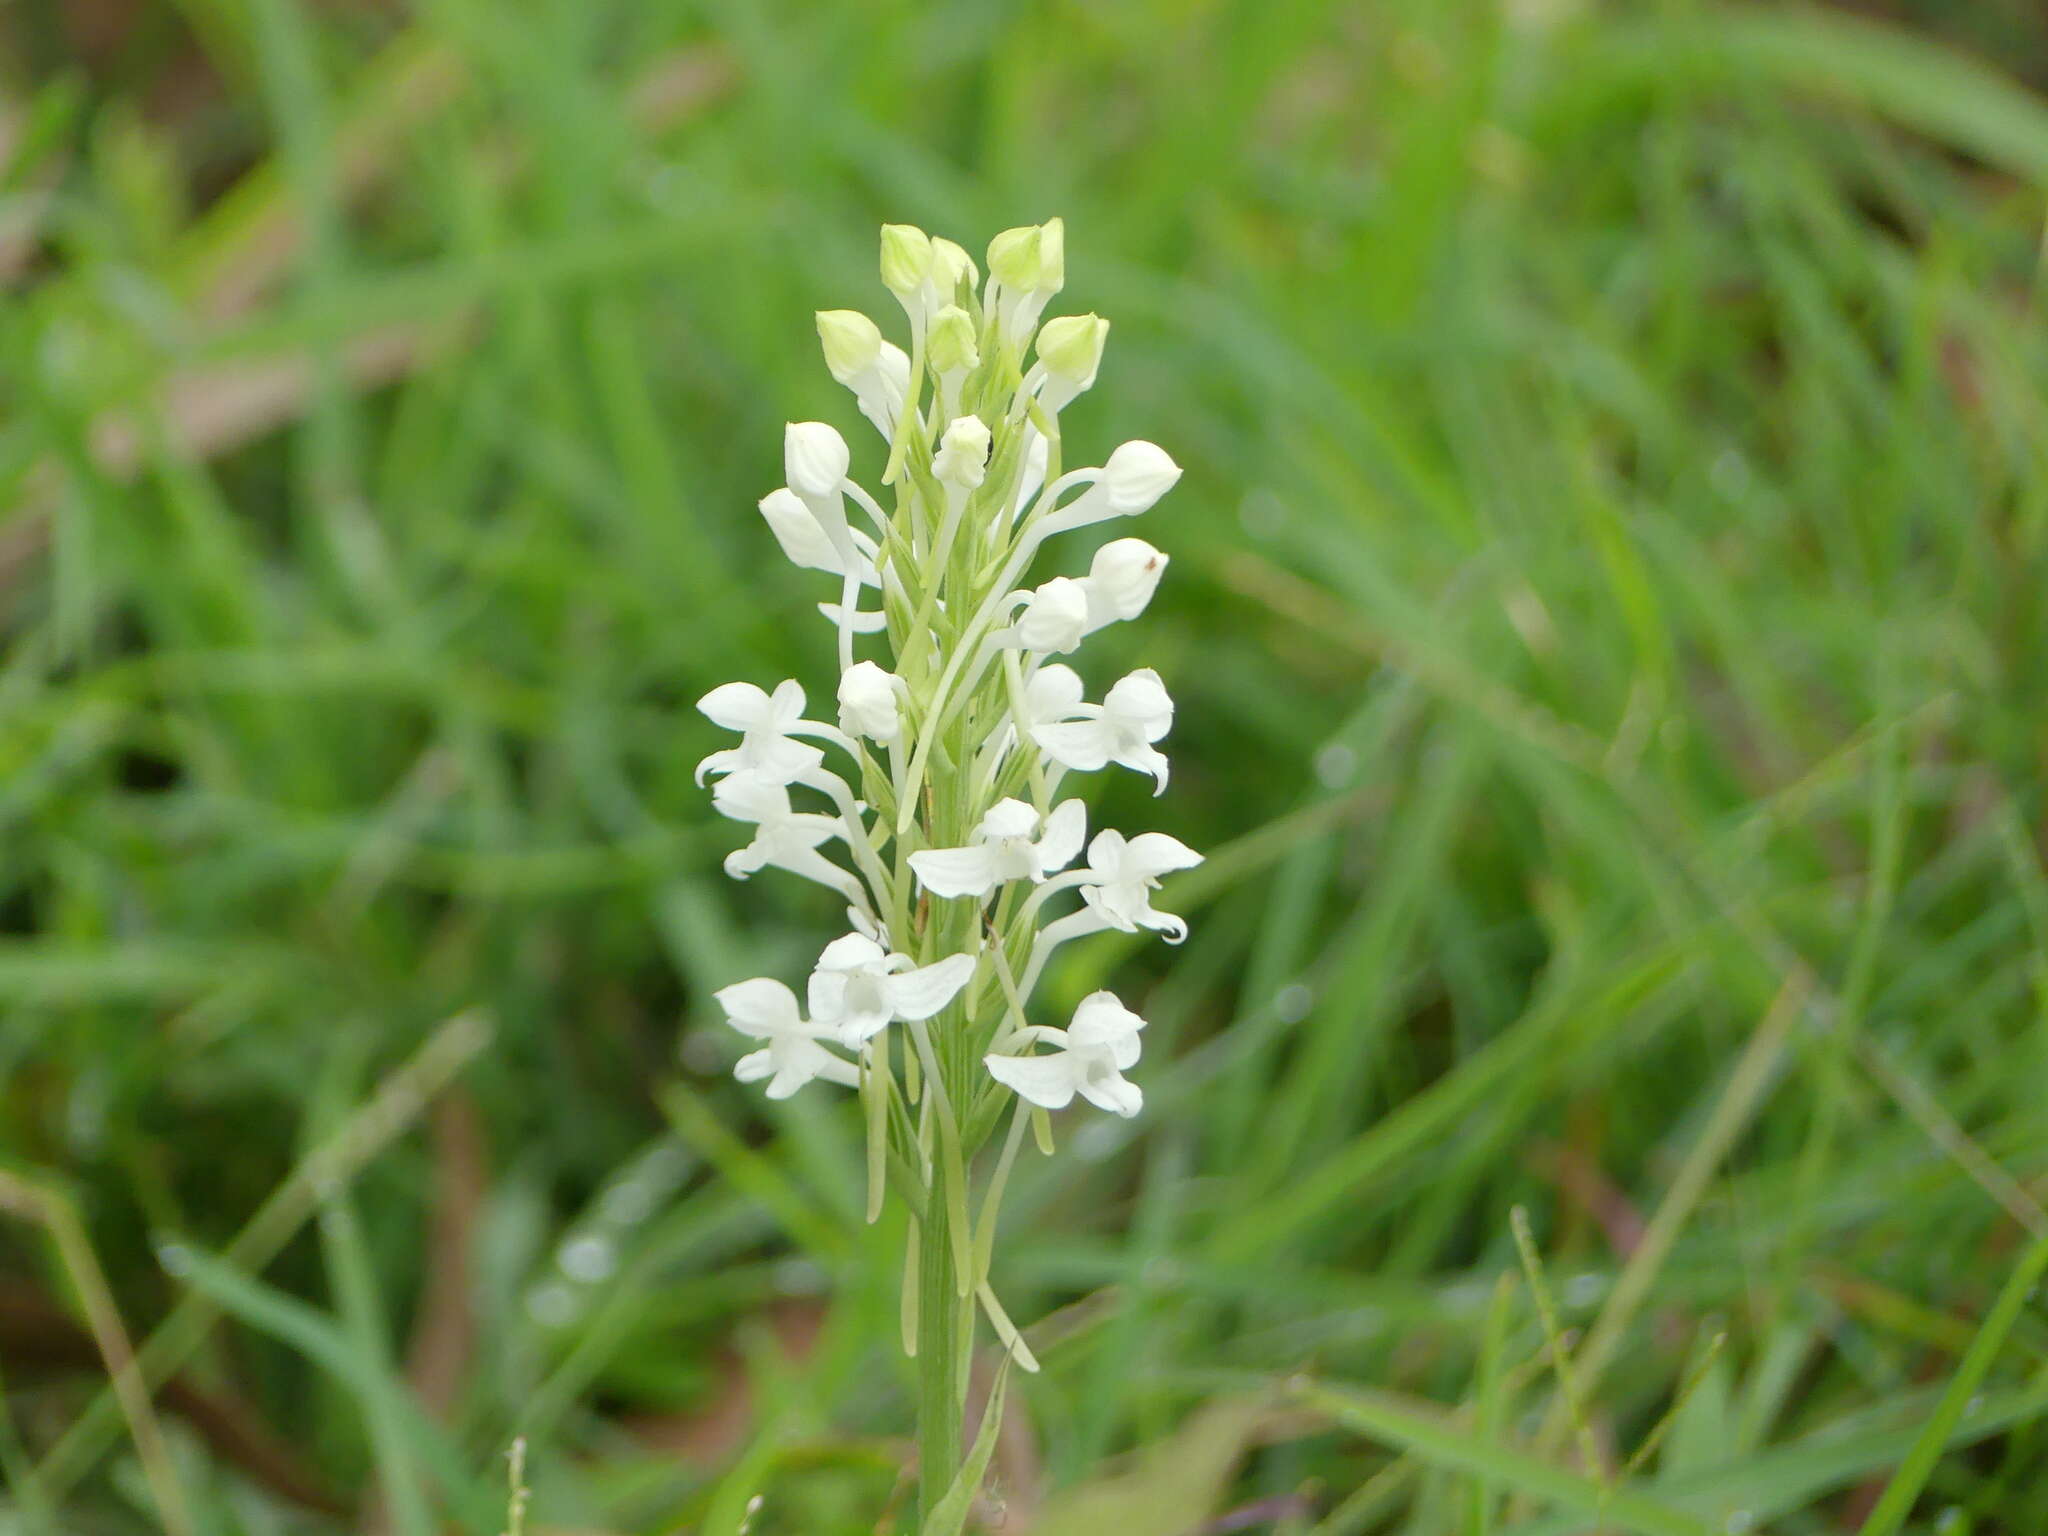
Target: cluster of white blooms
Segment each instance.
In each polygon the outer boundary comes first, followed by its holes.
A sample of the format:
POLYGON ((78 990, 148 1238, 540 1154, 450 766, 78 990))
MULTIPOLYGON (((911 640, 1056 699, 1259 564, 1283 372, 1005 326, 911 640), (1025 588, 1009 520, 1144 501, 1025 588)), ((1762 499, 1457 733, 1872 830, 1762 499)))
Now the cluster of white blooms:
POLYGON ((1172 458, 1149 441, 1124 442, 1099 468, 1063 466, 1059 413, 1094 383, 1109 325, 1095 314, 1039 320, 1064 278, 1063 226, 1056 220, 999 234, 988 249, 986 282, 962 247, 903 225, 883 228, 880 274, 908 318, 907 352, 863 314, 831 310, 816 317, 827 365, 883 439, 881 485, 894 493, 891 510, 850 477, 851 449, 834 427, 811 421, 786 427, 783 485, 758 503, 774 539, 796 565, 838 577, 838 591, 818 606, 837 633, 836 721, 812 718, 800 683, 726 683, 699 701, 704 715, 739 738, 698 765, 718 812, 753 829, 724 867, 737 880, 772 866, 829 887, 846 900, 849 931, 822 949, 803 997, 772 977, 741 981, 716 993, 732 1027, 759 1043, 734 1070, 782 1099, 817 1078, 859 1090, 867 1116, 871 1220, 890 1186, 910 1198, 912 1257, 922 1229, 948 1250, 941 1290, 980 1301, 1020 1361, 1029 1355, 986 1285, 995 1204, 1027 1121, 1049 1147, 1048 1112, 1080 1098, 1125 1117, 1138 1113, 1141 1018, 1106 991, 1084 998, 1064 1029, 1029 1022, 1030 1000, 1048 959, 1062 942, 1107 928, 1185 938, 1182 920, 1151 905, 1162 876, 1199 864, 1200 856, 1165 833, 1089 832, 1083 800, 1062 793, 1068 775, 1122 766, 1166 789, 1173 703, 1156 672, 1141 668, 1108 683, 1095 703, 1071 658, 1097 630, 1145 611, 1168 560, 1145 539, 1117 536, 1095 549, 1084 573, 1027 582, 1040 547, 1054 535, 1145 513, 1180 477, 1172 458), (967 1167, 1007 1110, 1012 1122, 976 1236, 967 1217, 967 1167))

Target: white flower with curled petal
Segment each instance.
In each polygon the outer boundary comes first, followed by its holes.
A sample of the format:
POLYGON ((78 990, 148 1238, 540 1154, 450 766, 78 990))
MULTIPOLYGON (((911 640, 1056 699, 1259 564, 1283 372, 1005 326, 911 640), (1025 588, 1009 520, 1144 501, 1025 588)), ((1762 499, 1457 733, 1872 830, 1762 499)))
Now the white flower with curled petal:
POLYGON ((808 735, 830 729, 802 719, 807 695, 795 680, 785 680, 770 694, 752 683, 732 682, 714 689, 698 701, 697 708, 717 725, 742 733, 739 747, 709 754, 696 767, 696 781, 701 785, 709 774, 747 774, 770 784, 787 785, 819 767, 823 757, 821 750, 790 738, 802 727, 808 735))
POLYGON ((989 1055, 983 1059, 991 1075, 1029 1102, 1047 1109, 1065 1109, 1077 1093, 1094 1105, 1128 1118, 1142 1109, 1143 1092, 1121 1075, 1139 1061, 1144 1019, 1123 1007, 1113 993, 1101 990, 1082 1000, 1067 1028, 1033 1027, 1024 1032, 1033 1040, 1058 1047, 1052 1054, 1027 1056, 989 1055))
POLYGON ((713 808, 728 818, 756 825, 751 843, 727 856, 723 866, 730 877, 743 880, 766 867, 780 868, 840 891, 862 906, 868 902, 858 880, 817 851, 826 841, 845 837, 847 829, 840 817, 792 810, 786 786, 768 783, 750 774, 737 774, 721 779, 713 789, 713 808))
POLYGON ((975 829, 975 842, 969 847, 925 850, 909 855, 910 866, 925 889, 941 897, 985 896, 1002 883, 1021 879, 1036 883, 1069 864, 1080 851, 1085 837, 1086 810, 1082 802, 1073 798, 1062 803, 1042 820, 1033 806, 1015 799, 1003 799, 989 810, 975 829))
MULTIPOLYGON (((761 499, 757 506, 785 555, 797 566, 843 576, 847 566, 837 546, 801 497, 786 487, 780 487, 761 499)), ((855 567, 860 584, 867 586, 880 585, 875 564, 877 548, 874 540, 862 531, 848 527, 848 536, 855 553, 855 567)))
POLYGON ((809 1009, 813 1023, 834 1028, 843 1044, 858 1048, 895 1020, 920 1021, 928 1019, 947 1006, 972 976, 976 963, 973 955, 958 954, 919 968, 908 955, 887 952, 875 940, 856 931, 828 944, 811 976, 808 989, 809 1009))
POLYGON ((1111 687, 1101 705, 1076 705, 1071 712, 1081 718, 1034 725, 1030 734, 1043 753, 1066 768, 1091 772, 1114 762, 1155 777, 1155 794, 1163 793, 1168 782, 1169 760, 1152 745, 1170 732, 1175 708, 1156 672, 1149 668, 1131 672, 1111 687))
POLYGON ((1134 537, 1111 541, 1096 552, 1087 576, 1079 579, 1087 600, 1087 619, 1084 633, 1092 633, 1113 622, 1135 619, 1144 611, 1156 591, 1169 558, 1146 541, 1134 537))
POLYGON ((1151 906, 1149 893, 1158 889, 1161 875, 1196 867, 1204 857, 1168 834, 1150 832, 1128 839, 1116 830, 1104 829, 1090 841, 1081 894, 1089 909, 1106 924, 1129 933, 1141 927, 1160 931, 1169 943, 1180 943, 1187 935, 1186 923, 1176 915, 1157 911, 1151 906))
POLYGON ((810 1081, 819 1078, 853 1088, 859 1086, 859 1068, 818 1043, 837 1034, 835 1028, 802 1019, 795 994, 783 983, 772 978, 755 978, 720 989, 714 995, 732 1028, 749 1037, 765 1042, 763 1048, 740 1058, 733 1075, 744 1083, 768 1080, 767 1097, 784 1100, 810 1081))
POLYGON ((902 731, 901 706, 908 693, 907 686, 902 678, 885 670, 873 661, 863 660, 842 674, 838 691, 840 729, 850 736, 861 736, 883 744, 897 741, 902 731))
POLYGON ((820 311, 815 318, 825 359, 834 379, 854 393, 858 407, 886 441, 893 438, 909 384, 909 357, 901 348, 885 340, 872 319, 854 310, 820 311))

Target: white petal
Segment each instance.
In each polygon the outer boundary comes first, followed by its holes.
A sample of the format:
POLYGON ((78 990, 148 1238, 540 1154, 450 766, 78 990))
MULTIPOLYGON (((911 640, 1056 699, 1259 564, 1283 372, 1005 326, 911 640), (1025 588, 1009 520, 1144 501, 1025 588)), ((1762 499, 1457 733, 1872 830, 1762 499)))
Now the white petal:
POLYGON ((1046 818, 1044 831, 1037 845, 1041 871, 1048 874, 1066 868, 1080 852, 1086 835, 1086 812, 1084 803, 1076 797, 1060 803, 1046 818))
POLYGON ((1156 741, 1170 730, 1174 713, 1174 705, 1157 673, 1147 667, 1128 674, 1111 687, 1104 699, 1104 714, 1140 730, 1147 741, 1156 741))
POLYGON ((735 1079, 743 1083, 753 1083, 768 1077, 776 1071, 776 1065, 771 1050, 764 1047, 741 1057, 735 1064, 733 1071, 735 1079))
POLYGON ((1140 1087, 1117 1075, 1111 1074, 1104 1076, 1084 1077, 1076 1085, 1082 1096, 1095 1105, 1125 1118, 1135 1117, 1142 1110, 1143 1096, 1140 1087))
POLYGON ((806 505, 793 491, 784 486, 772 492, 758 503, 759 509, 787 558, 798 567, 844 575, 844 565, 830 538, 806 505))
POLYGON ((1114 621, 1136 619, 1148 605, 1164 572, 1168 557, 1142 539, 1126 538, 1110 542, 1097 551, 1085 582, 1089 603, 1088 629, 1092 631, 1114 621))
POLYGON ((930 1018, 950 1003, 972 976, 976 963, 975 956, 962 953, 951 956, 927 966, 908 971, 889 978, 884 984, 883 989, 897 1017, 915 1021, 930 1018))
POLYGON ((1101 484, 1114 511, 1126 515, 1140 514, 1147 510, 1177 482, 1182 472, 1168 454, 1154 444, 1141 440, 1122 443, 1105 464, 1101 484))
POLYGON ((800 1030, 802 1023, 795 994, 778 979, 763 977, 739 982, 718 990, 713 996, 727 1016, 727 1022, 740 1032, 759 1038, 800 1030))
POLYGON ((1079 644, 1086 630, 1089 611, 1088 593, 1080 582, 1069 577, 1057 577, 1045 583, 1033 592, 1014 626, 1018 642, 1024 649, 1041 654, 1071 651, 1079 644))
POLYGON ((1124 1007, 1114 993, 1104 990, 1089 995, 1078 1006, 1067 1031, 1076 1047, 1106 1047, 1110 1049, 1119 1068, 1127 1068, 1137 1061, 1139 1053, 1139 1033, 1146 1026, 1143 1018, 1124 1007))
POLYGON ((849 971, 883 962, 887 954, 875 940, 856 932, 848 934, 830 943, 821 954, 817 965, 820 970, 849 971))
POLYGON ((1072 1059, 1065 1052, 1047 1056, 1017 1057, 990 1055, 984 1058, 986 1067, 995 1079, 1009 1087, 1027 1101, 1047 1109, 1063 1109, 1072 1101, 1077 1085, 1072 1059))
POLYGON ((924 888, 941 897, 984 896, 997 883, 993 860, 985 847, 966 848, 920 851, 909 856, 909 864, 924 888))
POLYGON ((807 984, 807 1003, 811 1021, 821 1027, 838 1029, 845 1018, 845 996, 848 978, 844 972, 822 969, 812 971, 807 984))
MULTIPOLYGON (((1199 866, 1204 857, 1168 834, 1149 831, 1131 839, 1125 851, 1131 873, 1147 878, 1199 866)), ((1091 846, 1091 864, 1095 858, 1091 846)))
POLYGON ((1084 693, 1082 681, 1072 668, 1060 663, 1053 663, 1041 667, 1026 685, 1023 698, 1031 720, 1026 724, 1047 723, 1064 719, 1083 703, 1084 693))
POLYGON ((1031 737, 1045 754, 1065 767, 1079 771, 1094 771, 1107 765, 1115 745, 1114 734, 1099 721, 1087 720, 1033 726, 1031 737))
POLYGON ((1114 829, 1104 828, 1090 842, 1088 848, 1088 869, 1105 883, 1114 882, 1121 878, 1126 842, 1124 835, 1114 829))
MULTIPOLYGON (((856 609, 849 627, 853 634, 874 634, 883 632, 887 626, 887 614, 881 610, 867 611, 856 609)), ((842 605, 828 602, 820 602, 817 609, 837 628, 842 605)))
POLYGON ((1155 796, 1163 794, 1168 785, 1170 766, 1168 758, 1154 747, 1143 743, 1125 742, 1113 756, 1116 762, 1135 771, 1150 774, 1155 780, 1155 796))
POLYGON ((828 424, 816 422, 791 423, 786 426, 784 450, 786 479, 789 487, 800 495, 809 498, 834 495, 846 477, 850 463, 850 451, 840 434, 828 424))
POLYGON ((744 732, 759 728, 771 719, 772 707, 770 696, 756 685, 746 682, 731 682, 713 689, 698 701, 697 708, 716 724, 727 729, 744 732))
POLYGON ((1006 838, 1027 838, 1038 828, 1039 817, 1035 808, 1026 802, 1013 798, 1005 798, 994 805, 984 816, 976 829, 976 837, 987 840, 1006 838))

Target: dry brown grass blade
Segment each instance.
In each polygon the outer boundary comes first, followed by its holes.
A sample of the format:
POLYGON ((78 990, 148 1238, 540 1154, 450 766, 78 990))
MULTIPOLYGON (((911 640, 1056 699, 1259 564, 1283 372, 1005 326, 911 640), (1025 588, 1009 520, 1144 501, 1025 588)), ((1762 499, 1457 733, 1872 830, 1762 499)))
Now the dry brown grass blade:
POLYGON ((407 1380, 424 1408, 438 1420, 449 1420, 475 1356, 476 1321, 471 1303, 471 1245, 489 1182, 488 1156, 482 1119, 471 1097, 457 1090, 438 1102, 431 1118, 434 1181, 427 1247, 431 1260, 412 1333, 406 1367, 407 1380))

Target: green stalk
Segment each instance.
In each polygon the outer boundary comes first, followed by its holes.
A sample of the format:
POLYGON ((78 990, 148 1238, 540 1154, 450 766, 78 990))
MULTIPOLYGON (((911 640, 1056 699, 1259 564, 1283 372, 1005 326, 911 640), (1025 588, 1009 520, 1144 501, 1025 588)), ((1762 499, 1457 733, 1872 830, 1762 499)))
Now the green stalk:
POLYGON ((920 1525, 930 1518, 961 1467, 965 1393, 963 1308, 972 1305, 959 1297, 950 1210, 945 1201, 934 1199, 928 1204, 929 1228, 922 1233, 918 1269, 917 1348, 919 1392, 917 1423, 920 1525))

